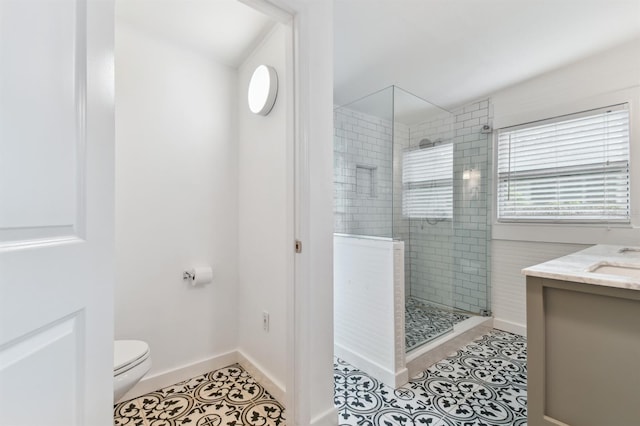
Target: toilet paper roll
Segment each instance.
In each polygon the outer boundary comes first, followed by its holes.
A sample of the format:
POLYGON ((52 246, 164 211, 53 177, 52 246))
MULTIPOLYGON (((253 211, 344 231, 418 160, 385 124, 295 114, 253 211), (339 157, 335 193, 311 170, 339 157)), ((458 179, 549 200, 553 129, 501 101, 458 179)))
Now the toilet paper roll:
POLYGON ((195 267, 189 271, 192 275, 191 285, 195 286, 198 285, 202 285, 210 283, 213 281, 213 272, 211 267, 205 266, 195 267))

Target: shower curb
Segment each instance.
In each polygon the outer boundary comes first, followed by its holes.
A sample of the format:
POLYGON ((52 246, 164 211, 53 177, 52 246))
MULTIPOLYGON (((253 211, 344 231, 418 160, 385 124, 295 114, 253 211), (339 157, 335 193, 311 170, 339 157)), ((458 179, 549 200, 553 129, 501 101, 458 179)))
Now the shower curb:
POLYGON ((436 339, 429 343, 408 353, 406 357, 406 366, 410 378, 414 377, 471 342, 478 337, 490 331, 493 327, 493 317, 473 317, 456 325, 452 333, 446 335, 436 339))

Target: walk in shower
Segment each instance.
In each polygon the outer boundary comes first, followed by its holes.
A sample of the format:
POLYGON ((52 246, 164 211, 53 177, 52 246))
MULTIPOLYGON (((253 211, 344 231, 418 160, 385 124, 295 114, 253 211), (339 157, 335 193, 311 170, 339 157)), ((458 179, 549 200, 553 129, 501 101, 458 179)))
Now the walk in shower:
POLYGON ((395 350, 401 345, 405 354, 452 331, 455 325, 471 317, 488 314, 488 250, 489 222, 487 197, 490 151, 487 130, 487 102, 472 104, 451 112, 438 107, 398 87, 392 86, 334 110, 334 208, 336 243, 336 335, 351 339, 376 339, 376 329, 358 331, 354 329, 347 337, 342 330, 363 316, 361 309, 380 312, 385 311, 381 300, 369 298, 378 288, 377 280, 384 272, 370 273, 381 264, 358 249, 343 249, 350 240, 359 247, 391 241, 396 242, 393 253, 404 252, 403 266, 395 263, 393 296, 386 293, 392 299, 402 293, 402 313, 397 299, 393 307, 395 320, 402 314, 405 321, 396 321, 396 331, 403 329, 402 343, 396 339, 395 350))

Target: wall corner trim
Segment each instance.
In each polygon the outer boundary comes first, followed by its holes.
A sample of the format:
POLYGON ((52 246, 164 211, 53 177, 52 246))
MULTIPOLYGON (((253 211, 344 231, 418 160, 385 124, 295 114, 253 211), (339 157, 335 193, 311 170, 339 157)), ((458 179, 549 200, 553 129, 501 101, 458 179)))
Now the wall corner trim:
POLYGON ((124 401, 136 398, 143 395, 215 370, 220 369, 238 363, 262 386, 280 403, 284 404, 286 400, 286 395, 284 386, 274 379, 268 374, 252 359, 244 354, 240 349, 231 351, 213 356, 204 360, 199 361, 170 370, 164 371, 149 377, 145 377, 119 401, 124 401))
POLYGON ((405 365, 394 370, 390 370, 386 367, 379 364, 377 362, 338 343, 334 343, 334 348, 335 356, 364 371, 368 374, 386 385, 395 389, 400 387, 409 382, 409 376, 408 371, 405 365))
POLYGON ((285 387, 280 382, 276 380, 262 369, 257 362, 245 354, 239 349, 237 352, 237 362, 261 385, 279 402, 283 404, 287 401, 285 387))

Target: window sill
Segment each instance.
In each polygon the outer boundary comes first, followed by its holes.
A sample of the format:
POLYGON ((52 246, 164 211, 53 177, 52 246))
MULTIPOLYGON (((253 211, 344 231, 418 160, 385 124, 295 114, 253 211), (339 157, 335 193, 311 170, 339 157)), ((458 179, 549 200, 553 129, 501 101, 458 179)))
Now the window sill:
POLYGON ((640 245, 640 228, 627 224, 569 224, 511 223, 499 223, 495 222, 492 227, 492 240, 499 240, 542 242, 573 244, 595 244, 640 245))

